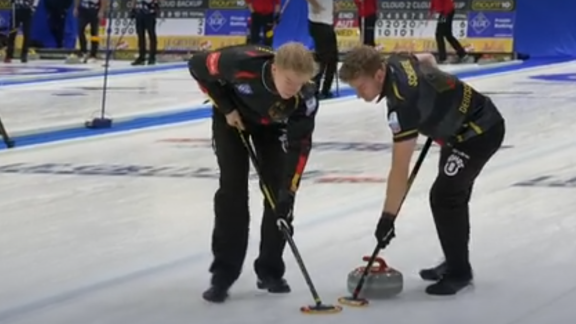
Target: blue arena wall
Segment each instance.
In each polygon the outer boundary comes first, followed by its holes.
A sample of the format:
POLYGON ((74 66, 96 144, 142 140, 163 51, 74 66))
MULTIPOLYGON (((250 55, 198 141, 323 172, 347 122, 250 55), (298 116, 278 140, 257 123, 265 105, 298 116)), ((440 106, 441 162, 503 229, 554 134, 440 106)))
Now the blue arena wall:
MULTIPOLYGON (((525 54, 533 58, 571 58, 576 57, 576 0, 552 0, 546 1, 524 0, 515 0, 516 8, 513 35, 513 48, 514 52, 525 54)), ((307 18, 307 5, 305 0, 290 0, 279 25, 275 31, 274 45, 278 46, 288 41, 297 41, 303 43, 312 49, 313 44, 308 33, 307 18)), ((54 42, 46 26, 47 15, 41 3, 34 17, 33 39, 42 43, 48 48, 54 47, 54 42)), ((70 11, 66 31, 66 47, 71 48, 75 46, 76 32, 76 24, 70 11)), ((465 0, 469 1, 482 1, 486 3, 506 2, 514 0, 465 0)), ((380 0, 385 3, 390 0, 380 0)))
POLYGON ((519 0, 517 6, 517 15, 514 39, 516 52, 526 54, 533 58, 572 58, 576 57, 576 1, 572 0, 551 0, 547 1, 519 0))

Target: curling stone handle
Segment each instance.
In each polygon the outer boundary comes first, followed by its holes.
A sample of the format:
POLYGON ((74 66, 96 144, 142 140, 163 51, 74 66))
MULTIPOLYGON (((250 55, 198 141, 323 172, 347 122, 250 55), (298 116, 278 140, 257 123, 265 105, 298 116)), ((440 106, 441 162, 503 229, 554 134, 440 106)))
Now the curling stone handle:
MULTIPOLYGON (((371 271, 373 273, 383 273, 387 271, 388 270, 388 266, 384 259, 380 257, 377 257, 374 261, 371 271)), ((363 256, 363 261, 367 262, 369 261, 371 257, 369 256, 363 256)))

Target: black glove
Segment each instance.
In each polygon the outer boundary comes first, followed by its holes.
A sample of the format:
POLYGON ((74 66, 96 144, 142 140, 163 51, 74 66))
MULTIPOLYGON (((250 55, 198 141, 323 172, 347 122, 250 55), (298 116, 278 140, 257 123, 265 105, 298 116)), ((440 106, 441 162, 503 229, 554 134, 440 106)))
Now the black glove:
POLYGON ((291 235, 293 235, 294 231, 292 224, 293 219, 293 215, 294 195, 289 192, 281 192, 278 198, 275 211, 278 218, 278 227, 283 226, 287 228, 291 235))
POLYGON ((377 241, 380 245, 381 249, 385 248, 395 236, 395 229, 394 227, 395 215, 391 214, 392 213, 383 212, 379 221, 376 228, 375 235, 377 241))
POLYGON ((137 15, 137 12, 135 8, 132 8, 129 13, 129 18, 132 19, 136 19, 137 15))

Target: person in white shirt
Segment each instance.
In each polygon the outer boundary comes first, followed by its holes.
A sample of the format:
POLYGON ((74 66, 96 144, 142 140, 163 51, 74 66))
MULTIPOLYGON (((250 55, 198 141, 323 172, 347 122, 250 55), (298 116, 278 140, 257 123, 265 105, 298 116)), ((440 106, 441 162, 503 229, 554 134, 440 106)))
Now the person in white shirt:
POLYGON ((334 28, 334 0, 307 0, 308 8, 309 32, 314 42, 317 59, 319 66, 319 72, 315 79, 319 94, 321 98, 329 98, 333 96, 331 89, 337 71, 338 57, 338 47, 336 35, 334 28), (322 79, 324 79, 323 83, 321 84, 322 79))

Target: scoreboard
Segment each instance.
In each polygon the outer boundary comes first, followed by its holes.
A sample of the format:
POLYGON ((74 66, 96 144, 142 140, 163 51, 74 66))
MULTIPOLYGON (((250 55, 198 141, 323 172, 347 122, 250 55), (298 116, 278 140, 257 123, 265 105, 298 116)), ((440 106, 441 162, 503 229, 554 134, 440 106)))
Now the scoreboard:
MULTIPOLYGON (((246 38, 248 12, 245 0, 162 0, 161 8, 156 27, 157 27, 158 47, 159 51, 194 51, 244 43, 246 38)), ((130 0, 111 0, 113 8, 111 18, 105 25, 111 28, 112 46, 118 49, 124 49, 133 50, 137 49, 137 37, 134 22, 130 17, 130 0)))
MULTIPOLYGON (((382 1, 380 4, 380 9, 375 29, 376 38, 434 38, 436 26, 436 21, 429 18, 429 1, 382 1)), ((461 12, 465 9, 465 1, 459 0, 454 1, 457 10, 452 23, 452 29, 455 37, 462 38, 466 36, 467 24, 467 16, 461 12)))
MULTIPOLYGON (((515 15, 515 0, 455 0, 455 13, 452 24, 453 35, 460 40, 469 51, 484 52, 511 53, 513 49, 513 30, 515 15)), ((437 20, 437 15, 430 16, 430 0, 413 1, 409 0, 378 0, 378 14, 375 29, 376 44, 385 52, 408 51, 420 52, 425 51, 436 51, 436 43, 435 36, 437 20)), ((341 25, 342 15, 357 14, 356 7, 353 0, 335 0, 335 25, 339 42, 339 48, 341 52, 345 52, 360 42, 360 35, 349 31, 353 27, 341 25)), ((446 47, 451 50, 450 46, 446 47)))

